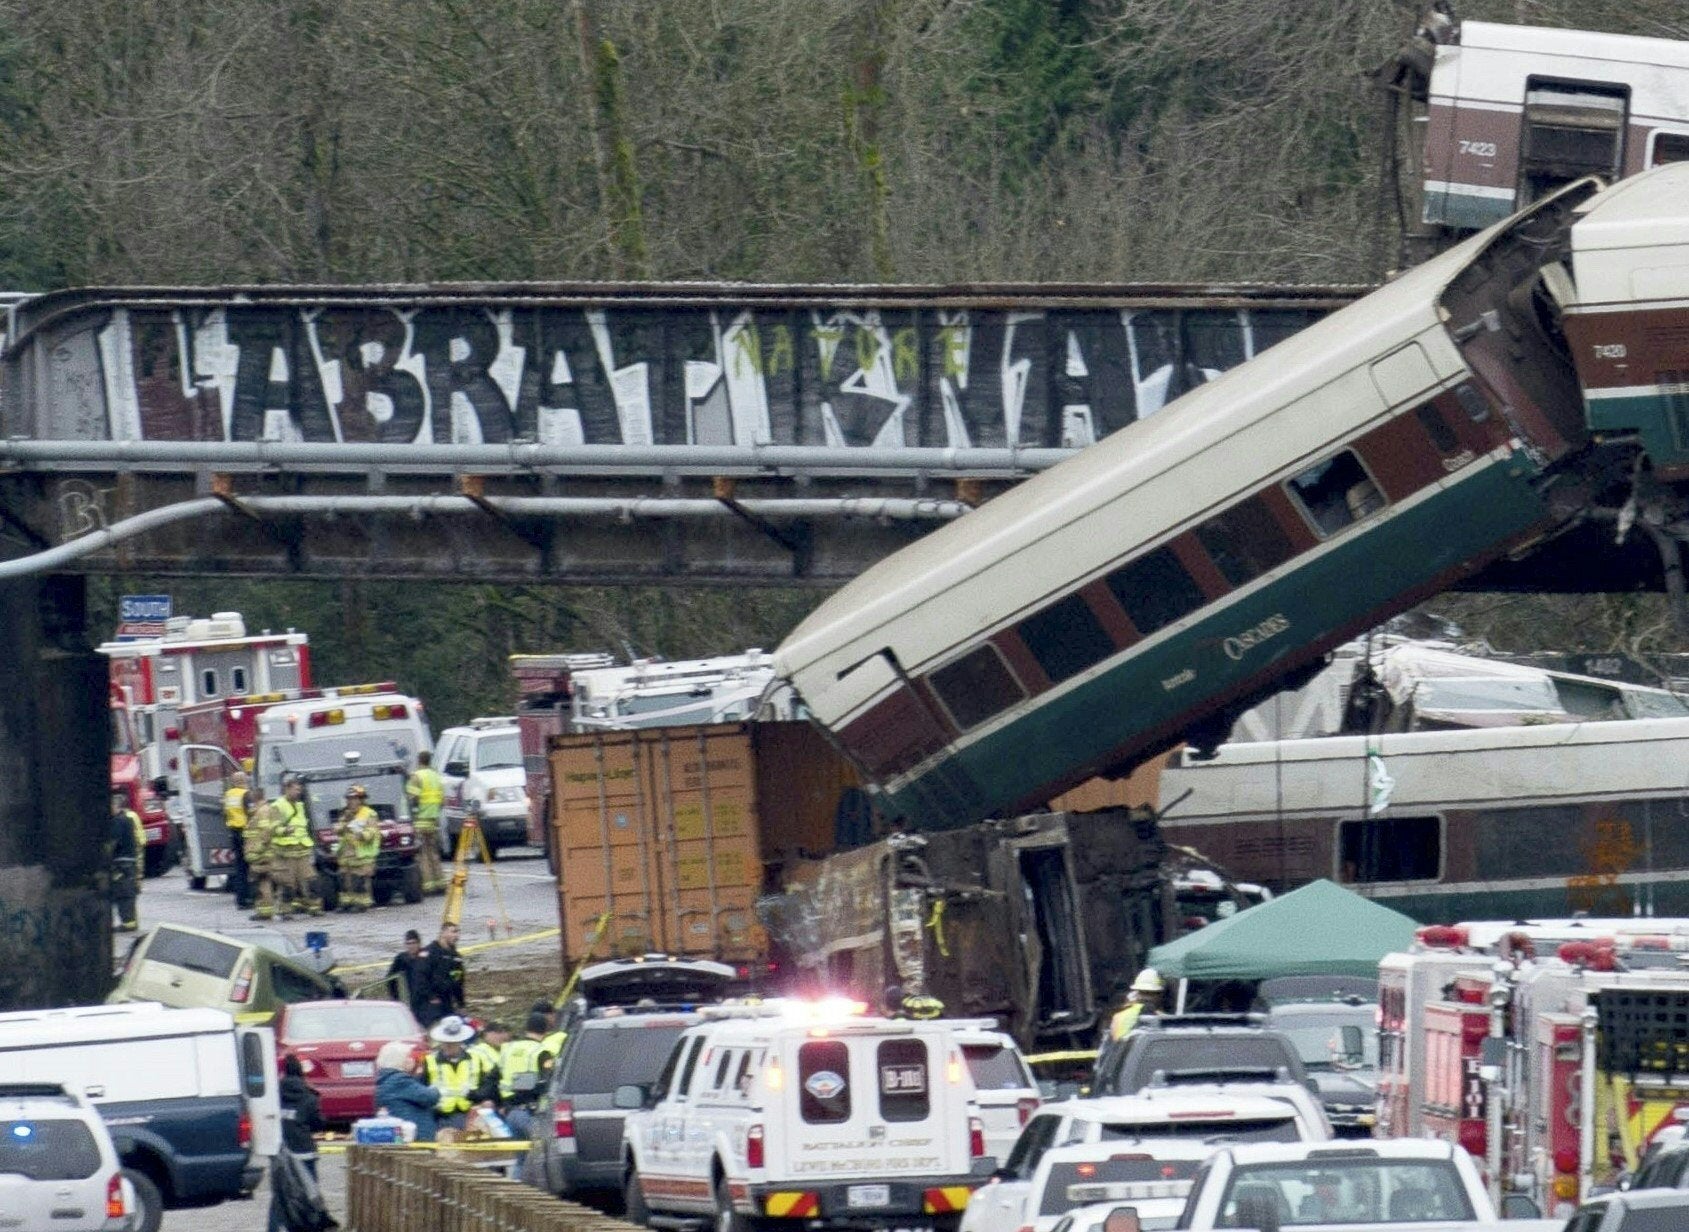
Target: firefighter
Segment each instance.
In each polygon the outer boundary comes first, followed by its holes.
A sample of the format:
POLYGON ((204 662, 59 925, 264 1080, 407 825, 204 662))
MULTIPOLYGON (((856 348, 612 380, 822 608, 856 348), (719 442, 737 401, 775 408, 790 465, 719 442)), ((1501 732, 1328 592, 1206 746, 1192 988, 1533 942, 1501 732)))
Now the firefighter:
POLYGON ((249 818, 250 792, 248 775, 243 770, 236 770, 230 776, 223 797, 224 818, 233 855, 227 888, 235 897, 237 907, 244 910, 252 907, 248 859, 245 854, 245 833, 249 818))
POLYGON ((120 790, 111 792, 112 812, 108 843, 111 864, 110 888, 113 904, 117 911, 119 931, 138 932, 137 905, 140 877, 140 863, 145 847, 145 833, 138 814, 128 807, 127 793, 120 790))
MULTIPOLYGON (((281 816, 274 803, 266 801, 261 785, 253 784, 248 793, 248 820, 245 836, 245 853, 257 908, 251 918, 257 921, 271 920, 277 914, 275 898, 275 841, 280 828, 281 816)), ((283 914, 285 918, 287 904, 283 903, 283 914)))
POLYGON ((272 857, 278 902, 284 912, 303 913, 315 916, 323 913, 322 901, 314 891, 313 844, 307 811, 303 803, 303 783, 296 778, 284 782, 283 797, 274 804, 278 817, 277 829, 271 843, 272 857))
POLYGON ((443 893, 447 887, 442 871, 439 838, 440 815, 444 797, 444 782, 432 765, 431 752, 424 750, 416 754, 416 768, 407 780, 406 791, 411 803, 411 811, 418 839, 424 894, 443 893))
POLYGON ((515 1136, 526 1138, 531 1134, 533 1106, 539 1099, 554 1056, 546 1051, 545 1040, 550 1023, 547 1013, 535 1011, 529 1013, 524 1036, 507 1042, 501 1050, 499 1068, 499 1092, 501 1111, 515 1136))
POLYGON ((496 1086, 500 1077, 499 1072, 503 1046, 510 1041, 511 1032, 503 1022, 491 1021, 480 1026, 476 1039, 468 1045, 468 1050, 481 1062, 483 1074, 491 1074, 491 1082, 496 1086))
POLYGON ((560 1015, 556 1006, 548 1001, 537 1001, 531 1008, 529 1018, 530 1026, 537 1015, 544 1020, 541 1043, 542 1049, 549 1058, 543 1065, 548 1070, 560 1054, 563 1044, 567 1037, 567 1032, 559 1029, 560 1015))
POLYGON ((465 1047, 475 1034, 474 1029, 459 1015, 447 1015, 430 1030, 429 1038, 440 1046, 428 1055, 425 1064, 425 1082, 439 1092, 437 1107, 440 1127, 464 1128, 470 1108, 477 1104, 491 1102, 496 1086, 484 1071, 481 1062, 465 1047))
POLYGON ((1129 985, 1125 1002, 1109 1020, 1107 1045, 1116 1044, 1132 1031, 1145 1011, 1154 1014, 1160 1013, 1165 987, 1163 979, 1155 969, 1146 967, 1139 972, 1129 985))
POLYGON ((344 805, 336 824, 337 843, 335 851, 339 873, 340 911, 363 911, 373 906, 370 883, 380 849, 381 837, 377 815, 367 802, 368 792, 362 785, 354 784, 347 789, 344 805))

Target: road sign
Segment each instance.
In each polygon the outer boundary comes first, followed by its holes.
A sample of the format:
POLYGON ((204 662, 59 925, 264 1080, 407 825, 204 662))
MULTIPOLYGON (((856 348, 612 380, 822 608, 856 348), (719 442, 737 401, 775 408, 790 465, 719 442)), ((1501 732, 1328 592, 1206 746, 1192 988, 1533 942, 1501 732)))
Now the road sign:
POLYGON ((162 624, 170 619, 173 613, 171 595, 127 595, 119 597, 119 623, 142 622, 154 622, 162 624))

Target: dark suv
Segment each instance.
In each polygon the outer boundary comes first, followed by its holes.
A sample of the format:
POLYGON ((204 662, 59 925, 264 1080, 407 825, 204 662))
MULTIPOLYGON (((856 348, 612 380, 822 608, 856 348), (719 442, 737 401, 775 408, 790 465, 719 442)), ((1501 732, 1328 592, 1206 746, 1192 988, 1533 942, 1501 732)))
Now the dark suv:
POLYGON ((683 1029, 700 1020, 697 1012, 647 1006, 591 1010, 566 1038, 549 1083, 534 1111, 530 1150, 522 1169, 523 1179, 560 1197, 574 1197, 591 1190, 620 1196, 623 1182, 622 1132, 626 1110, 614 1107, 614 1093, 620 1085, 653 1086, 683 1029))
POLYGON ((1355 998, 1341 1001, 1295 1002, 1272 1005, 1266 1020, 1270 1027, 1290 1037, 1317 1089, 1337 1136, 1370 1137, 1375 1120, 1378 1061, 1375 1005, 1355 998))
POLYGON ((1123 1040, 1107 1045, 1097 1059, 1091 1094, 1097 1096, 1134 1094, 1156 1081, 1174 1085, 1185 1083, 1270 1082, 1287 1079, 1308 1087, 1308 1075, 1292 1041, 1283 1034, 1263 1028, 1256 1017, 1240 1015, 1145 1016, 1123 1040))

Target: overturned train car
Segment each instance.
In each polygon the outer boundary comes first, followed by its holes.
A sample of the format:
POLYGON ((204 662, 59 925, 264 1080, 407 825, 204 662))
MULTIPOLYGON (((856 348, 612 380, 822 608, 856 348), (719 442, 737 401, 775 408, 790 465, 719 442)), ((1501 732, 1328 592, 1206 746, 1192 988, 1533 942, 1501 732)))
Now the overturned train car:
POLYGON ((1113 810, 1041 814, 929 834, 897 834, 864 847, 786 868, 783 891, 758 904, 774 955, 805 984, 850 993, 877 1006, 888 989, 937 997, 951 1016, 996 1016, 1025 1046, 1090 1045, 1116 984, 1137 972, 1148 949, 1167 938, 1176 923, 1172 884, 1162 871, 1169 854, 1149 810, 1113 810))
POLYGON ((1679 327, 1689 295, 1689 165, 1652 170, 1604 191, 1597 180, 1579 181, 1481 234, 876 565, 819 607, 777 651, 777 669, 863 773, 883 813, 929 830, 1025 811, 1089 776, 1118 774, 1182 739, 1204 748, 1218 744, 1241 708, 1296 679, 1343 640, 1509 556, 1519 555, 1586 519, 1636 525, 1660 544, 1669 587, 1684 508, 1679 483, 1689 458, 1689 331, 1679 327))

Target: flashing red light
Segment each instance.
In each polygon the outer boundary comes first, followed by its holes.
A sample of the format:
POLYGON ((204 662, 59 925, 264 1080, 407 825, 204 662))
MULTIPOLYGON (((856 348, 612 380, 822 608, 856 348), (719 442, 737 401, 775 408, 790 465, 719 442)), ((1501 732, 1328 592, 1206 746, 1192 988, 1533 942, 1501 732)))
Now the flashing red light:
POLYGON ((1579 1155, 1577 1150, 1572 1148, 1562 1148, 1555 1150, 1553 1156, 1553 1162, 1556 1173, 1574 1174, 1579 1171, 1579 1155))
POLYGON ((1416 932, 1416 938, 1420 944, 1428 948, 1466 948, 1470 942, 1469 930, 1463 927, 1440 925, 1433 925, 1420 928, 1416 932))
POLYGON ((760 1124, 753 1124, 747 1131, 746 1154, 748 1168, 763 1168, 765 1164, 765 1144, 764 1127, 760 1124))

